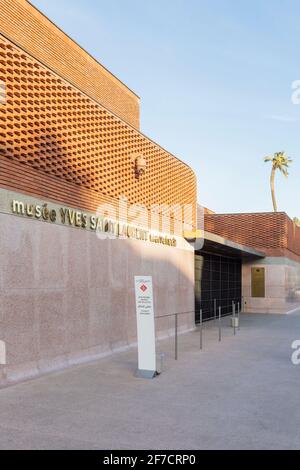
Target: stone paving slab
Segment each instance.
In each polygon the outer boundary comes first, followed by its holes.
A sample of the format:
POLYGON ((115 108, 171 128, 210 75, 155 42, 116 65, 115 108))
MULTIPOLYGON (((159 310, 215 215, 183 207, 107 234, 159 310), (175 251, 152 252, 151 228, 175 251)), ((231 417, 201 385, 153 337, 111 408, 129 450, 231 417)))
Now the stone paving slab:
POLYGON ((240 330, 234 338, 228 319, 223 319, 223 341, 218 343, 218 327, 212 323, 206 324, 204 332, 204 351, 199 351, 199 331, 179 336, 179 361, 174 361, 174 343, 172 339, 159 342, 158 350, 166 354, 164 372, 153 381, 134 378, 137 352, 133 349, 90 364, 82 365, 31 381, 0 390, 0 449, 207 449, 300 449, 300 408, 298 402, 300 383, 300 366, 294 366, 291 361, 291 343, 296 339, 300 339, 300 313, 289 316, 275 315, 243 315, 240 330))

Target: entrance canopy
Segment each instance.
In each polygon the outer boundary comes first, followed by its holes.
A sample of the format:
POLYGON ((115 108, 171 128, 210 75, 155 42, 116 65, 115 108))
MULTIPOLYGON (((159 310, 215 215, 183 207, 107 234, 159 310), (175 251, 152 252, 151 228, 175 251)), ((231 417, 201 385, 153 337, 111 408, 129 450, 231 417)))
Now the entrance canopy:
MULTIPOLYGON (((205 238, 204 239, 204 243, 201 249, 197 250, 197 243, 196 246, 196 252, 206 252, 222 256, 244 258, 242 259, 264 258, 265 254, 253 248, 243 245, 237 243, 229 240, 217 235, 213 234, 209 232, 205 232, 201 231, 202 237, 198 239, 200 246, 201 244, 201 238, 205 238)), ((196 232, 200 234, 200 230, 196 232)))

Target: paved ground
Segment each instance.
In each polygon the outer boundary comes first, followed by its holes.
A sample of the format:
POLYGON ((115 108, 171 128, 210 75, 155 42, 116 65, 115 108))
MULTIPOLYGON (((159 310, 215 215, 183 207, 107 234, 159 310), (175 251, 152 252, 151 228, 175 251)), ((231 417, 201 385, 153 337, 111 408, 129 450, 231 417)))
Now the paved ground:
POLYGON ((0 390, 0 449, 221 449, 300 449, 300 408, 299 404, 300 366, 293 366, 291 362, 291 343, 296 339, 300 339, 300 313, 292 316, 243 315, 241 329, 235 338, 231 329, 226 325, 222 343, 218 343, 217 329, 212 325, 207 325, 204 337, 205 351, 199 352, 199 334, 195 332, 180 337, 180 355, 177 364, 173 358, 171 341, 160 343, 159 349, 167 353, 164 373, 152 382, 133 378, 136 361, 136 351, 132 350, 91 364, 77 367, 33 381, 0 390))

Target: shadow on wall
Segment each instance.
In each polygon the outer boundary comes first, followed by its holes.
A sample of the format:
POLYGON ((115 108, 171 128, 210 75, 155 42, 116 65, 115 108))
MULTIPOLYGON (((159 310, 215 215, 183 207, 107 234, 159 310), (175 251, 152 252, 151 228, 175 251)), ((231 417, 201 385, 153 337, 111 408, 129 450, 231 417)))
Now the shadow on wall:
POLYGON ((286 301, 293 304, 299 303, 299 307, 300 305, 300 284, 298 280, 298 282, 297 287, 294 288, 289 290, 287 295, 286 297, 286 301))
MULTIPOLYGON (((1 267, 0 282, 1 307, 0 318, 0 340, 6 342, 7 366, 0 366, 0 385, 96 358, 120 348, 125 348, 136 342, 134 275, 153 275, 155 315, 162 315, 179 312, 194 311, 194 252, 132 240, 100 240, 92 232, 45 223, 4 214, 0 214, 0 263, 1 267)), ((174 318, 156 319, 157 336, 174 335, 174 318)), ((182 331, 194 328, 194 314, 179 317, 179 326, 182 331)))
MULTIPOLYGON (((61 147, 55 135, 42 135, 36 134, 33 147, 37 150, 27 153, 23 158, 21 152, 15 152, 7 146, 0 150, 0 185, 15 191, 31 195, 35 195, 39 198, 76 208, 83 208, 96 211, 103 198, 100 193, 82 186, 83 182, 83 175, 89 177, 90 170, 86 165, 82 166, 78 155, 73 156, 68 154, 66 147, 61 147), (68 169, 73 158, 74 158, 74 170, 70 170, 67 176, 62 177, 61 172, 61 166, 67 165, 68 169), (50 172, 47 163, 50 158, 52 163, 50 172)), ((107 196, 106 200, 113 201, 111 197, 107 196)))

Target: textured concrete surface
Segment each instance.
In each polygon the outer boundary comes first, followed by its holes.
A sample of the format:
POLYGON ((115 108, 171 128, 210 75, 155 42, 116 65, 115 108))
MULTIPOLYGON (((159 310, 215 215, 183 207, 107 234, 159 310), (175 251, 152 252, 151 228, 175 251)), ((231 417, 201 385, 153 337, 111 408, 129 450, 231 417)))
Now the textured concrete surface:
POLYGON ((79 366, 32 381, 0 390, 0 449, 7 449, 165 449, 300 449, 300 409, 299 404, 300 366, 294 366, 291 361, 291 343, 296 339, 300 339, 300 313, 291 316, 271 315, 243 315, 240 330, 235 338, 228 325, 229 319, 224 319, 223 340, 219 344, 217 327, 207 323, 204 333, 204 352, 199 352, 199 332, 193 332, 179 337, 179 359, 176 363, 173 358, 173 343, 170 339, 159 343, 158 350, 166 353, 165 370, 157 379, 150 381, 134 378, 136 363, 136 350, 118 354, 91 364, 79 366))
MULTIPOLYGON (((44 372, 103 356, 136 343, 136 318, 134 284, 134 275, 153 275, 154 306, 157 316, 178 312, 192 312, 194 308, 194 253, 188 242, 182 241, 182 247, 178 248, 130 239, 98 239, 95 233, 18 217, 0 213, 0 303, 0 341, 5 341, 7 352, 7 367, 0 369, 0 387, 8 383, 39 375, 44 372)), ((194 315, 182 318, 180 328, 187 330, 193 329, 194 315)), ((169 320, 163 320, 157 329, 158 334, 168 336, 169 320)), ((7 194, 0 191, 0 202, 7 194)))

